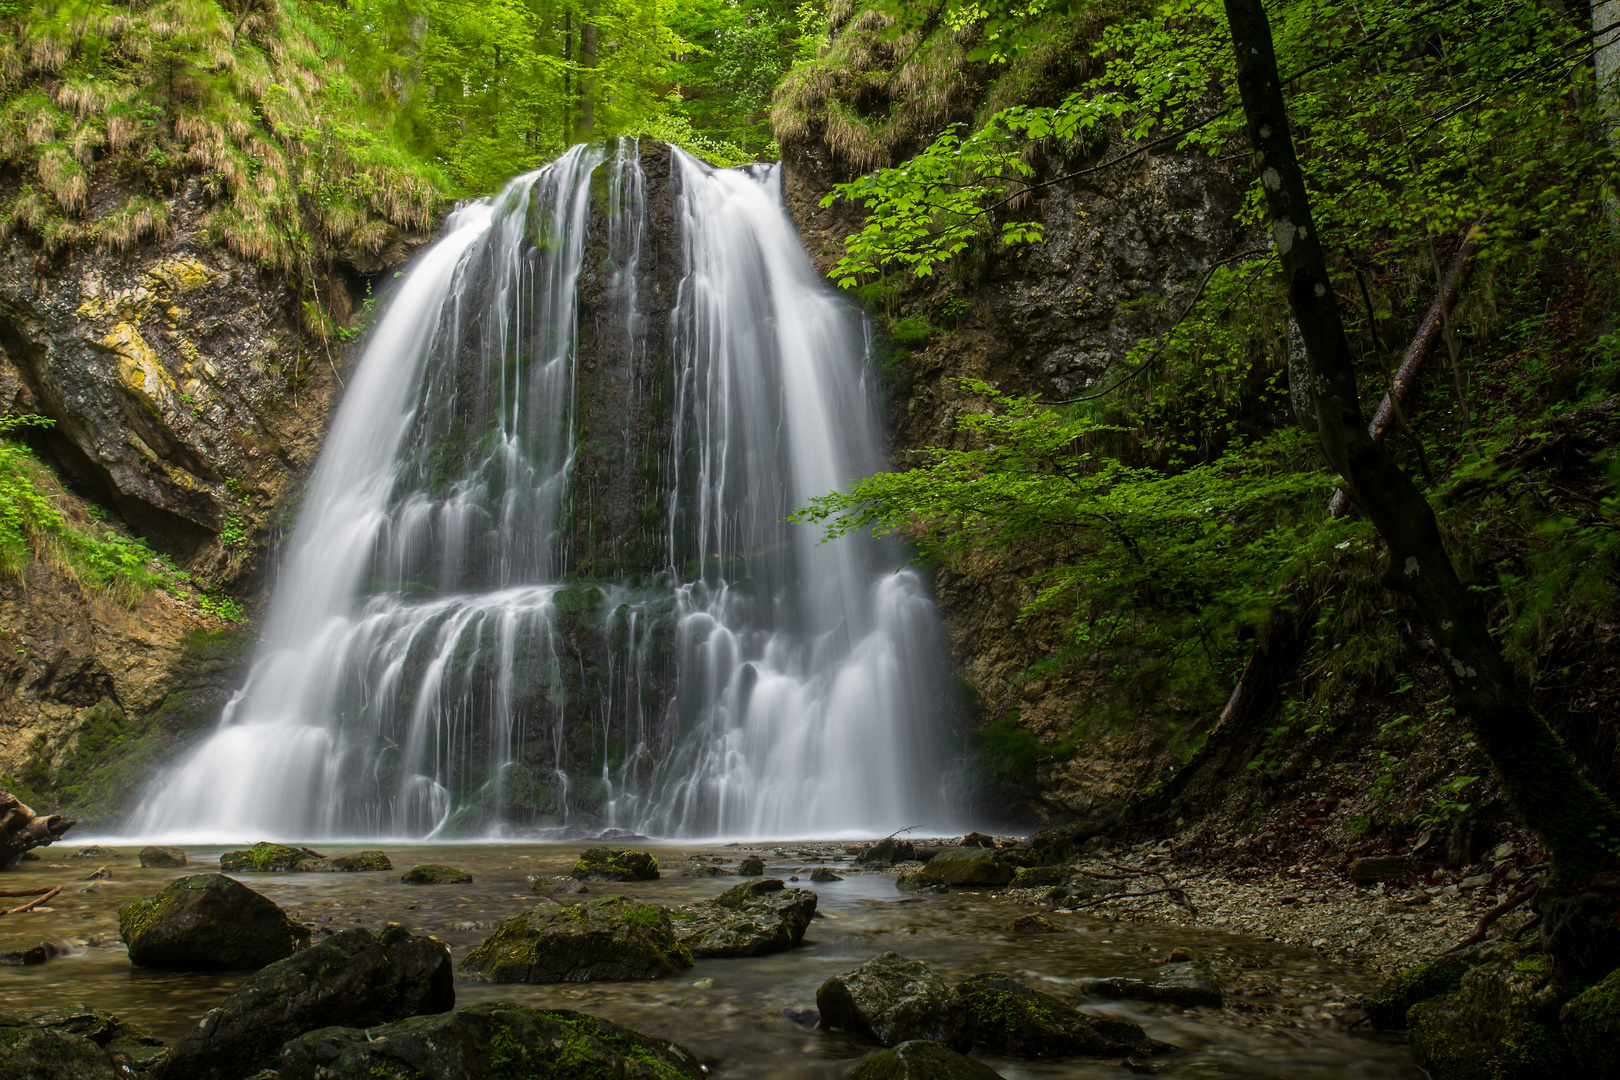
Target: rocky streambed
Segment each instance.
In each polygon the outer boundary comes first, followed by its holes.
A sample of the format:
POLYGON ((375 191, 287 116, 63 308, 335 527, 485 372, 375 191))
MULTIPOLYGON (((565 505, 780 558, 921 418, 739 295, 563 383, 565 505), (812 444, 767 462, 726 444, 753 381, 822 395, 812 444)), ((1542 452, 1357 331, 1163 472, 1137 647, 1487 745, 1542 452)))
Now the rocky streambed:
MULTIPOLYGON (((434 937, 449 947, 455 1004, 480 1007, 457 1022, 476 1035, 510 1006, 577 1011, 689 1049, 710 1075, 749 1078, 844 1078, 879 1051, 860 1021, 824 1022, 825 987, 893 952, 984 1007, 1078 1008, 1086 1029, 1101 1031, 1117 1043, 1095 1044, 1100 1056, 1017 1057, 980 1043, 969 1055, 1004 1078, 1123 1076, 1126 1068, 1171 1077, 1418 1078, 1403 1040, 1353 1029, 1359 1000, 1383 981, 1377 965, 1343 951, 1276 940, 1284 935, 1191 918, 1175 903, 1107 904, 1079 911, 1043 889, 971 886, 908 893, 898 875, 922 864, 863 867, 843 844, 714 845, 710 847, 634 844, 656 857, 660 877, 622 882, 580 881, 570 876, 585 844, 459 844, 385 846, 390 871, 321 872, 377 863, 356 849, 323 847, 304 869, 237 870, 233 875, 311 929, 313 943, 342 941, 348 949, 434 937), (570 983, 497 982, 463 969, 505 922, 536 910, 553 912, 622 895, 622 908, 650 926, 664 916, 686 914, 690 960, 669 959, 659 977, 570 983), (775 925, 789 940, 814 891, 814 914, 804 917, 802 939, 787 949, 747 956, 759 934, 724 928, 712 905, 729 892, 739 905, 751 904, 762 934, 775 925), (1224 988, 1220 999, 1143 1000, 1115 995, 1120 985, 1166 983, 1178 972, 1207 966, 1224 988), (1178 1049, 1163 1053, 1133 1052, 1120 1034, 1139 1024, 1145 1051, 1158 1042, 1178 1049), (736 887, 759 878, 783 881, 763 898, 736 887), (1151 917, 1159 908, 1183 911, 1169 921, 1151 917), (361 941, 351 931, 364 928, 376 941, 361 941)), ((3 886, 18 889, 68 884, 61 892, 30 912, 0 919, 0 939, 47 941, 56 954, 42 963, 0 967, 0 1002, 66 1009, 83 1003, 151 1031, 152 1037, 174 1046, 251 977, 251 971, 173 971, 133 966, 119 934, 118 909, 183 877, 219 870, 222 847, 188 846, 186 866, 140 867, 133 848, 105 849, 84 859, 56 847, 5 875, 3 886)), ((365 1045, 327 1045, 328 1055, 365 1053, 365 1045)), ((1149 851, 1117 853, 1146 864, 1149 851)))

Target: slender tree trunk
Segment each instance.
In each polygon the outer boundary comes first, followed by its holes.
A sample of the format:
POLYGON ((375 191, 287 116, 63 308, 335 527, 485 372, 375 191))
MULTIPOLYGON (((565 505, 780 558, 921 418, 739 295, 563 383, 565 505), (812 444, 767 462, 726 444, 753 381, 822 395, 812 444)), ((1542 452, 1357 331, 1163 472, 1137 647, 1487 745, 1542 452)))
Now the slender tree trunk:
POLYGON ((1360 406, 1353 360, 1290 133, 1264 0, 1225 0, 1245 117, 1262 182, 1270 226, 1287 284, 1290 306, 1307 348, 1321 449, 1388 546, 1387 584, 1408 594, 1420 610, 1450 681, 1452 706, 1468 723, 1497 771, 1512 805, 1552 855, 1559 892, 1580 886, 1608 857, 1620 838, 1620 819, 1610 801, 1583 777, 1556 734, 1528 702, 1490 633, 1483 611, 1455 572, 1432 510, 1420 491, 1371 438, 1360 406))
POLYGON ((592 23, 586 22, 581 26, 579 63, 582 69, 580 79, 580 117, 577 139, 581 141, 590 139, 594 133, 595 121, 595 102, 598 80, 592 71, 597 65, 598 28, 592 23))

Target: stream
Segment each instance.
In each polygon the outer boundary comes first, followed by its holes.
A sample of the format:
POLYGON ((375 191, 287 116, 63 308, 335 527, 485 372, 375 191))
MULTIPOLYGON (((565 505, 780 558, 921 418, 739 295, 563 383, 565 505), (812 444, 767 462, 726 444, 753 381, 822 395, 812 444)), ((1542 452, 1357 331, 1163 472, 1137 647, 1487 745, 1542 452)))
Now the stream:
MULTIPOLYGON (((1421 1078, 1402 1039, 1345 1030, 1359 1012, 1353 1003, 1383 978, 1316 953, 1223 931, 1124 921, 1102 914, 1051 915, 1068 933, 1015 936, 1005 926, 1030 909, 987 891, 916 897, 898 891, 887 873, 858 871, 827 845, 752 844, 681 846, 647 845, 667 871, 659 881, 590 885, 587 896, 556 895, 565 901, 624 893, 667 906, 713 897, 736 879, 669 876, 695 855, 734 862, 758 854, 772 877, 797 876, 819 895, 818 916, 798 949, 759 958, 702 960, 676 976, 650 981, 553 985, 497 984, 457 977, 457 1005, 498 999, 592 1013, 689 1046, 717 1076, 798 1080, 840 1079, 873 1047, 858 1038, 814 1028, 815 989, 824 979, 890 949, 925 963, 952 984, 985 970, 1006 970, 1050 993, 1082 1004, 1078 983, 1084 976, 1147 975, 1178 946, 1210 962, 1230 990, 1228 1008, 1186 1010, 1162 1003, 1084 1003, 1087 1010, 1137 1021, 1155 1038, 1183 1047, 1184 1053, 1154 1059, 1154 1075, 1170 1078, 1421 1078), (846 879, 811 884, 808 872, 823 864, 846 879)), ((128 846, 129 859, 68 859, 48 849, 3 877, 8 889, 76 882, 43 909, 3 920, 0 933, 55 941, 68 950, 41 966, 0 968, 0 1006, 86 1005, 116 1013, 173 1043, 247 977, 247 973, 158 972, 132 968, 117 932, 117 908, 128 900, 154 894, 175 877, 214 870, 222 848, 188 848, 188 868, 142 869, 128 846), (102 864, 112 873, 109 879, 78 883, 102 864)), ((500 921, 542 901, 530 889, 527 877, 567 874, 584 845, 539 843, 385 845, 393 873, 236 874, 317 931, 400 922, 446 941, 457 964, 500 921), (418 863, 452 864, 474 875, 469 885, 416 886, 400 883, 399 874, 418 863)), ((974 1053, 1006 1078, 1128 1076, 1117 1059, 1015 1060, 974 1053)), ((359 849, 359 845, 320 845, 323 855, 359 849)))

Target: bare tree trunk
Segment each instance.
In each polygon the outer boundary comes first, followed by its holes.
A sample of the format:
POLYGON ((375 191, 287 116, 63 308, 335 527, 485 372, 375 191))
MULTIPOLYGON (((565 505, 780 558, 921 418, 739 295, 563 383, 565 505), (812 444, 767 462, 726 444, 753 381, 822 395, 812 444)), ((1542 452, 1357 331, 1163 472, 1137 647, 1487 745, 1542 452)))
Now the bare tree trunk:
POLYGON ((77 823, 75 819, 53 814, 39 815, 8 792, 0 791, 0 870, 13 868, 27 850, 52 844, 77 823))
POLYGON ((1484 612, 1456 574, 1429 503, 1368 432, 1359 402, 1354 364, 1289 128, 1264 0, 1225 0, 1245 117, 1262 182, 1270 226, 1287 285, 1290 306, 1306 346, 1322 451, 1388 546, 1387 584, 1408 594, 1420 610, 1450 681, 1452 706, 1466 720, 1497 771, 1513 807, 1550 852, 1561 892, 1581 885, 1606 861, 1620 838, 1620 817, 1611 803, 1587 781, 1546 721, 1530 706, 1488 628, 1484 612))
POLYGON ((595 99, 598 81, 591 71, 597 64, 598 29, 593 23, 582 24, 580 38, 580 64, 582 71, 580 78, 580 117, 577 138, 578 142, 592 138, 595 125, 595 99))

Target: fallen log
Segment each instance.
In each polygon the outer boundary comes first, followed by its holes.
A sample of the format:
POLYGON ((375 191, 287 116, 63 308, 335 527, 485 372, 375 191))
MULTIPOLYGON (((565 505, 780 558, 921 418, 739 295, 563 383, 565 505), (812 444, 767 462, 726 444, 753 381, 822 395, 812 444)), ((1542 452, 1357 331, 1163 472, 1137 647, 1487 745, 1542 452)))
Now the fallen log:
POLYGON ((49 887, 37 887, 39 888, 15 889, 0 889, 0 898, 16 898, 36 896, 45 893, 49 891, 49 887))
POLYGON ((5 916, 16 915, 27 912, 46 903, 63 890, 64 886, 58 885, 47 891, 25 904, 0 913, 5 916))
MULTIPOLYGON (((1397 369, 1391 388, 1384 396, 1369 425, 1369 433, 1375 442, 1381 442, 1393 425, 1409 431, 1405 421, 1404 404, 1415 387, 1421 366, 1442 332, 1450 309, 1455 302, 1463 282, 1479 249, 1479 228, 1477 224, 1469 233, 1448 267, 1438 293, 1397 369)), ((1348 488, 1340 488, 1330 500, 1329 517, 1341 517, 1348 511, 1350 499, 1348 488)))
POLYGON ((0 792, 0 870, 14 868, 27 850, 52 844, 77 823, 75 819, 56 814, 40 815, 8 792, 0 792))

